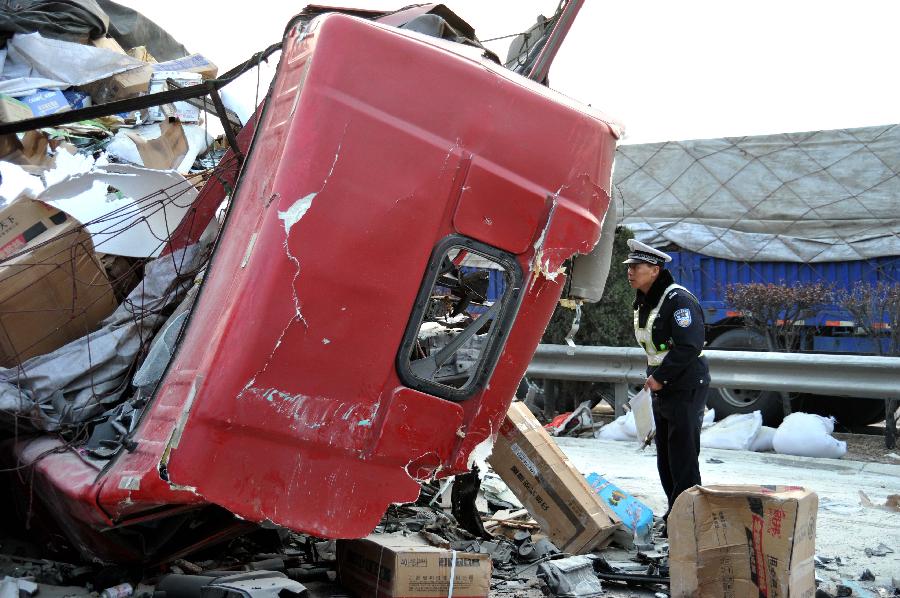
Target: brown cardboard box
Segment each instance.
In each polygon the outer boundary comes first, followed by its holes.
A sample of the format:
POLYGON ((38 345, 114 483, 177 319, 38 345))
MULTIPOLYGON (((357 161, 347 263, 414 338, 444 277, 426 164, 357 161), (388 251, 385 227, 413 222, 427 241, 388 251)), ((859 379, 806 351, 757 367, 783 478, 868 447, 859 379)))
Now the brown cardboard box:
POLYGON ((31 118, 34 116, 30 107, 23 102, 13 97, 4 94, 0 94, 0 122, 10 123, 31 118))
POLYGON ((51 236, 70 219, 66 213, 42 202, 26 199, 22 199, 12 202, 0 210, 0 259, 22 251, 26 246, 47 238, 47 231, 52 231, 51 236))
POLYGON ((113 76, 95 83, 89 84, 84 88, 91 96, 94 103, 101 104, 138 96, 147 92, 152 74, 152 67, 148 64, 113 76))
POLYGON ((339 540, 337 544, 338 581, 343 586, 360 597, 381 596, 388 598, 443 598, 449 595, 459 598, 485 598, 489 595, 492 566, 489 555, 453 551, 431 546, 417 535, 405 536, 401 534, 372 534, 366 538, 358 540, 339 540), (451 577, 453 581, 452 593, 450 586, 451 577))
MULTIPOLYGON (((90 94, 94 103, 101 104, 137 96, 148 91, 150 79, 153 72, 152 66, 148 64, 134 69, 117 74, 97 82, 84 86, 84 90, 90 94)), ((126 55, 126 53, 114 38, 103 37, 90 41, 94 46, 126 55)))
POLYGON ((695 486, 679 496, 668 519, 671 590, 671 598, 686 597, 706 598, 776 596, 783 598, 812 598, 815 591, 814 571, 817 495, 800 487, 790 486, 748 486, 695 486))
POLYGON ((50 352, 96 329, 98 323, 117 307, 114 294, 102 266, 95 255, 89 234, 79 230, 79 224, 61 212, 34 200, 18 200, 0 211, 0 237, 4 253, 0 261, 0 367, 14 367, 31 357, 50 352))
POLYGON ((188 151, 188 142, 180 122, 172 122, 164 121, 160 123, 161 135, 157 138, 149 141, 140 135, 132 132, 126 132, 125 135, 135 143, 144 167, 149 168, 166 170, 178 168, 188 151))
POLYGON ((613 513, 608 513, 604 504, 523 403, 517 402, 510 406, 488 462, 527 509, 555 545, 564 552, 575 554, 583 553, 607 545, 620 523, 613 513))

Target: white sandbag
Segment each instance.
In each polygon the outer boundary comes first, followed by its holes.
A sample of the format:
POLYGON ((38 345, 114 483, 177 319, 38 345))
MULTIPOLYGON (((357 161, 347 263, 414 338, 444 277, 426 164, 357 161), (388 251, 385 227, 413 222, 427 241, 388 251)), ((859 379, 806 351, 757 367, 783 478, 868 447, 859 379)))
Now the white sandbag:
POLYGON ((655 432, 655 423, 653 415, 652 400, 651 394, 648 388, 644 387, 637 395, 630 400, 631 412, 634 416, 636 439, 641 445, 655 432))
POLYGON ((830 435, 833 431, 834 423, 832 419, 813 414, 798 412, 787 416, 774 434, 773 443, 774 450, 778 453, 800 456, 827 458, 841 458, 846 452, 846 442, 835 439, 830 435))
POLYGON ((711 427, 715 424, 715 408, 708 408, 704 414, 702 421, 701 428, 704 429, 711 427))
POLYGON ((604 426, 595 432, 595 438, 607 440, 623 440, 625 441, 637 439, 637 432, 635 424, 633 411, 621 416, 615 420, 604 426))
POLYGON ((761 426, 749 449, 755 452, 764 452, 773 450, 773 440, 776 429, 768 426, 761 426))
POLYGON ((734 414, 729 416, 707 429, 701 431, 700 442, 701 447, 732 450, 749 450, 754 439, 762 426, 762 414, 758 410, 748 414, 734 414))

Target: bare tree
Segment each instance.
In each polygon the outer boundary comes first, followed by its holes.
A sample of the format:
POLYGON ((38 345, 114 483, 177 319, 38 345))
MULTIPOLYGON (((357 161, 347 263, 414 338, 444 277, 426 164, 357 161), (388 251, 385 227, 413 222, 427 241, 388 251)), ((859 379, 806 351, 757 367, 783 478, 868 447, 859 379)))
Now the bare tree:
MULTIPOLYGON (((900 356, 900 283, 889 283, 881 281, 876 283, 859 282, 850 289, 837 293, 837 300, 840 306, 850 313, 858 327, 862 329, 867 337, 871 339, 875 354, 885 356, 900 356)), ((885 443, 887 448, 895 448, 897 431, 896 413, 898 408, 898 399, 885 399, 885 443)))
POLYGON ((783 282, 779 284, 769 283, 740 283, 728 285, 725 293, 727 302, 741 312, 747 325, 765 336, 770 350, 775 351, 793 352, 799 348, 800 336, 802 332, 802 319, 819 307, 832 301, 834 296, 831 287, 820 283, 800 283, 789 285, 783 282))
MULTIPOLYGON (((821 283, 800 283, 789 285, 782 281, 780 284, 768 283, 739 283, 727 285, 725 292, 726 301, 742 313, 745 323, 751 328, 763 335, 770 351, 792 352, 800 348, 800 336, 803 330, 801 320, 814 309, 833 300, 832 288, 821 283)), ((789 393, 781 393, 784 416, 791 414, 791 401, 789 393)))

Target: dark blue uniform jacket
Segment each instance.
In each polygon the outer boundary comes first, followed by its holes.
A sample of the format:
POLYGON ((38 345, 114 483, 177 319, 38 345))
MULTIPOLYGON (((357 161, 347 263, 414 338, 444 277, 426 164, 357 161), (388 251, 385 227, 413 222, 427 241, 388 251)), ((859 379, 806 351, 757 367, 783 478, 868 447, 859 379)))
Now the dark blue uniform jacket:
MULTIPOLYGON (((648 367, 648 372, 664 387, 657 394, 663 396, 709 384, 709 374, 706 359, 700 356, 705 340, 705 321, 700 305, 692 295, 680 289, 674 289, 667 294, 652 327, 652 338, 658 351, 670 350, 658 367, 648 367)), ((647 294, 637 291, 633 309, 639 309, 639 326, 644 327, 650 312, 657 304, 664 290, 675 281, 668 270, 663 269, 647 294)))

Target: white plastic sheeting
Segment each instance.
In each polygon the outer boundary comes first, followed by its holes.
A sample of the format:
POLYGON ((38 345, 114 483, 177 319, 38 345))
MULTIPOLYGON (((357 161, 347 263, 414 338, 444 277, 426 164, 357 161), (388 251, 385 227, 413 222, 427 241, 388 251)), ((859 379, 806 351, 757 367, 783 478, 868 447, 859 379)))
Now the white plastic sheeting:
POLYGON ((0 93, 17 96, 33 93, 40 88, 63 89, 104 79, 115 74, 141 67, 144 63, 127 55, 92 46, 42 37, 39 33, 15 34, 8 42, 5 50, 0 51, 0 93))
POLYGON ((659 247, 671 244, 713 257, 742 261, 775 261, 804 262, 847 261, 900 254, 900 124, 877 127, 620 146, 617 152, 614 179, 614 196, 622 221, 640 241, 659 247))

